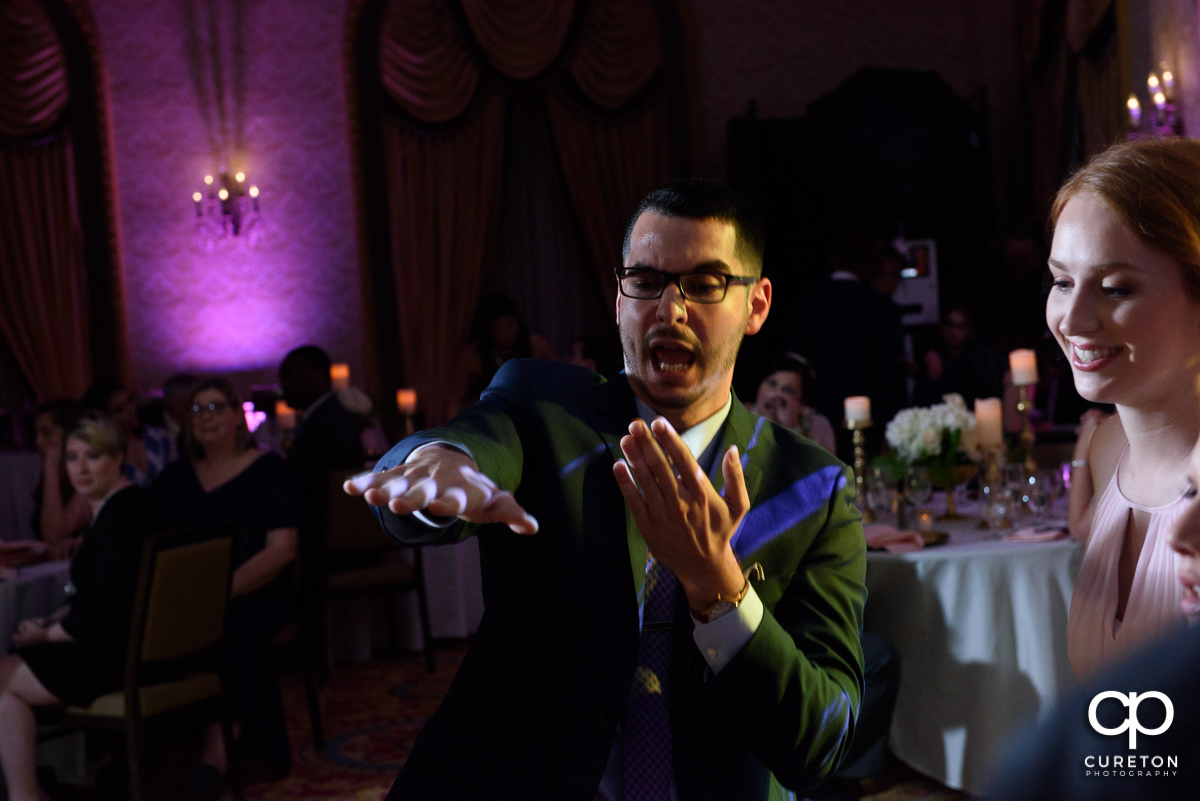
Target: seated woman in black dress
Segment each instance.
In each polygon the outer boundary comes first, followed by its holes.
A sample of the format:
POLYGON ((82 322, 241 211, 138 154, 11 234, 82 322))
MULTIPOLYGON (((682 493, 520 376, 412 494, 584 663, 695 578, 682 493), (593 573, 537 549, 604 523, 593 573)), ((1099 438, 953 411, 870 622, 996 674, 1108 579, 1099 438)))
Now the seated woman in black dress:
POLYGON ((37 801, 39 794, 35 773, 34 750, 36 726, 32 707, 62 703, 84 705, 122 686, 124 660, 142 544, 149 518, 146 497, 122 473, 125 437, 117 425, 106 419, 85 418, 66 437, 64 458, 68 477, 75 491, 87 501, 92 519, 69 569, 73 591, 66 606, 48 617, 21 621, 13 638, 18 651, 0 657, 0 757, 10 801, 37 801))
MULTIPOLYGON (((231 705, 237 733, 242 741, 257 747, 270 768, 284 776, 290 767, 290 754, 279 688, 271 654, 272 641, 292 612, 292 572, 286 569, 295 557, 298 521, 291 487, 282 458, 253 448, 238 394, 227 380, 216 378, 201 382, 193 392, 187 435, 189 457, 168 465, 151 488, 161 526, 171 528, 235 521, 234 567, 227 635, 231 705)), ((200 796, 203 787, 217 793, 226 767, 220 729, 215 723, 206 730, 204 751, 193 781, 200 796)))

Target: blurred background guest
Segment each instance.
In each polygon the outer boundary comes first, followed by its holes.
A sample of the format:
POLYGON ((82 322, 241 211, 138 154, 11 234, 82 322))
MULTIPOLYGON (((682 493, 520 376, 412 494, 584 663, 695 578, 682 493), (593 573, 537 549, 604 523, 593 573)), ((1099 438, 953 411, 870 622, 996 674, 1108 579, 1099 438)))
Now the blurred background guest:
POLYGON ((511 358, 535 358, 558 359, 558 354, 544 338, 530 330, 513 301, 503 294, 491 294, 481 299, 472 324, 470 340, 460 356, 454 386, 461 408, 475 403, 501 365, 511 358))
POLYGON ((606 377, 616 376, 624 367, 622 354, 616 345, 601 335, 593 334, 583 334, 573 340, 570 353, 566 360, 570 363, 586 367, 606 377))
POLYGON ((1192 447, 1200 433, 1200 411, 1194 391, 1200 372, 1200 239, 1200 142, 1183 139, 1140 139, 1112 147, 1093 159, 1061 188, 1052 207, 1053 240, 1049 262, 1052 283, 1046 305, 1046 320, 1071 366, 1076 388, 1088 401, 1115 404, 1117 414, 1097 425, 1084 455, 1073 463, 1073 491, 1094 496, 1085 515, 1091 526, 1077 526, 1084 548, 1071 603, 1068 630, 1068 656, 1077 675, 1087 677, 1184 619, 1179 609, 1183 593, 1177 578, 1178 558, 1170 549, 1169 532, 1190 501, 1185 477, 1192 447))
POLYGON ((286 403, 297 411, 299 417, 287 461, 301 493, 318 490, 324 495, 325 478, 330 471, 363 468, 365 456, 358 419, 345 408, 332 388, 330 371, 331 359, 323 349, 314 345, 305 345, 289 351, 279 368, 280 386, 286 403))
POLYGON ((954 393, 961 395, 970 409, 976 398, 1001 397, 1004 389, 1004 372, 1007 366, 997 349, 989 343, 978 338, 974 313, 966 304, 956 303, 949 306, 944 310, 938 329, 938 342, 923 353, 915 384, 913 403, 919 407, 940 403, 944 395, 954 393))
MULTIPOLYGON (((844 398, 857 395, 870 397, 874 426, 865 431, 868 451, 879 451, 885 423, 907 404, 906 368, 900 310, 892 298, 870 287, 883 265, 883 250, 870 232, 851 228, 834 237, 829 255, 832 272, 826 285, 802 299, 789 338, 789 350, 806 355, 821 382, 807 402, 830 420, 842 421, 844 398)), ((836 434, 839 454, 844 461, 852 458, 851 434, 839 425, 836 434)))
POLYGON ((36 725, 32 707, 63 703, 85 706, 98 697, 122 687, 124 662, 142 541, 148 530, 149 516, 144 492, 130 482, 121 469, 127 438, 116 423, 106 418, 84 418, 66 434, 64 459, 67 476, 77 496, 85 500, 90 523, 70 567, 70 593, 67 605, 48 617, 23 620, 12 639, 18 651, 0 658, 0 760, 11 801, 39 801, 35 772, 34 751, 36 725))
POLYGON ((833 454, 837 451, 833 427, 827 418, 806 405, 805 398, 813 385, 815 376, 807 360, 798 354, 789 352, 776 359, 767 375, 759 385, 754 403, 749 405, 750 411, 772 420, 811 439, 833 454))
POLYGON ((126 456, 124 464, 125 474, 132 482, 147 488, 165 466, 177 457, 176 446, 163 428, 144 424, 140 421, 134 397, 118 383, 109 381, 97 381, 84 393, 83 402, 87 408, 106 414, 118 423, 127 438, 126 456))
POLYGON ((90 511, 84 496, 76 494, 67 474, 64 458, 64 447, 67 433, 74 430, 86 410, 80 402, 68 399, 59 399, 46 402, 37 408, 34 418, 35 445, 41 458, 41 473, 34 497, 33 531, 43 540, 51 544, 53 558, 65 558, 77 543, 75 537, 89 521, 90 511))
MULTIPOLYGON (((297 536, 297 515, 291 485, 281 457, 253 449, 237 391, 223 377, 202 381, 192 393, 188 436, 189 459, 170 464, 151 489, 161 527, 178 528, 232 521, 237 523, 227 641, 232 712, 241 743, 260 754, 271 771, 284 776, 290 768, 290 754, 279 689, 271 651, 273 640, 292 612, 292 572, 286 569, 294 558, 297 536)), ((204 751, 193 782, 200 795, 219 794, 227 765, 219 726, 214 722, 206 729, 204 751)))
POLYGON ((197 376, 186 373, 177 373, 168 377, 163 384, 163 425, 175 449, 176 456, 184 456, 186 452, 186 430, 191 394, 200 380, 197 376))

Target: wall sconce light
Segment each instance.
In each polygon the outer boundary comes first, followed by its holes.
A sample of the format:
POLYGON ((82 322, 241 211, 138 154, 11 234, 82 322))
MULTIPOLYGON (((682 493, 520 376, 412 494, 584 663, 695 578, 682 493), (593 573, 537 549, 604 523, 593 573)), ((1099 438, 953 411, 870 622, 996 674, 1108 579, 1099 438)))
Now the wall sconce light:
POLYGON ((1161 62, 1161 74, 1152 71, 1147 78, 1147 94, 1153 105, 1153 111, 1144 115, 1136 95, 1131 94, 1127 102, 1128 114, 1128 138, 1132 139, 1145 134, 1161 137, 1183 136, 1182 120, 1176 104, 1175 79, 1173 73, 1165 62, 1161 62))
POLYGON ((253 247, 261 233, 262 221, 259 204, 259 189, 257 185, 249 184, 245 173, 240 171, 231 175, 223 169, 218 173, 204 176, 202 189, 193 193, 192 197, 195 207, 194 229, 197 244, 203 252, 211 253, 218 247, 237 241, 246 242, 253 247))

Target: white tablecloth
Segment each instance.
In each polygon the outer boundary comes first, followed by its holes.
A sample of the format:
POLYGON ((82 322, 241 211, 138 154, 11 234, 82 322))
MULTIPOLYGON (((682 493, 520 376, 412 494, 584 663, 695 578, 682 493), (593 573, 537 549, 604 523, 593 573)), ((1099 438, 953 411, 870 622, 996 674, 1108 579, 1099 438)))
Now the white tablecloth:
POLYGON ((915 769, 954 788, 980 795, 986 789, 992 762, 1015 727, 1032 721, 1075 685, 1066 652, 1066 627, 1071 594, 1080 556, 1080 544, 1069 539, 1037 544, 989 540, 970 521, 936 526, 951 533, 950 543, 907 554, 869 553, 867 563, 868 600, 864 628, 891 639, 901 654, 901 684, 888 743, 894 754, 915 769))
POLYGON ((34 510, 34 494, 41 471, 40 457, 37 453, 14 452, 0 452, 0 540, 20 540, 36 538, 31 527, 34 510))
POLYGON ((69 561, 52 561, 29 566, 21 569, 19 578, 10 580, 0 580, 0 653, 5 653, 9 650, 17 623, 27 618, 46 615, 62 606, 66 599, 65 586, 68 579, 69 561))
MULTIPOLYGON (((477 630, 483 611, 478 545, 473 537, 453 545, 423 548, 422 554, 432 637, 436 639, 465 639, 477 630)), ((389 641, 382 599, 351 599, 332 601, 327 618, 331 657, 339 661, 363 661, 369 659, 373 647, 386 645, 389 641)), ((398 601, 399 648, 406 651, 420 651, 421 647, 418 607, 413 593, 405 593, 398 601)))

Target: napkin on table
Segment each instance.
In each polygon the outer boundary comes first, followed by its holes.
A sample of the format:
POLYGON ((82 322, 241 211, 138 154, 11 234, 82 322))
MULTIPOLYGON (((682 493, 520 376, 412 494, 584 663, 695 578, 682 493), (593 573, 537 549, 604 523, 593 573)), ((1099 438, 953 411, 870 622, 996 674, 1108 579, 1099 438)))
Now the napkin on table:
POLYGON ((1065 538, 1069 535, 1065 528, 1057 527, 1038 530, 1032 527, 1025 527, 1003 537, 1004 541, 1027 542, 1046 542, 1065 538))
POLYGON ((883 549, 891 553, 903 553, 922 549, 924 545, 924 540, 918 532, 911 530, 899 530, 894 527, 884 524, 869 524, 864 527, 864 534, 868 548, 875 549, 883 549))

